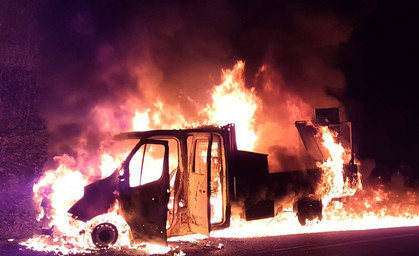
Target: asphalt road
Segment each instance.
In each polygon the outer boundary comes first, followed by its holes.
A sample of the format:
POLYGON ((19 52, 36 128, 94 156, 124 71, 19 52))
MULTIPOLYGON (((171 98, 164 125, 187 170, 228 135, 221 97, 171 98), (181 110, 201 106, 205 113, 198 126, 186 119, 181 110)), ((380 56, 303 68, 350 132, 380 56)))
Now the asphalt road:
MULTIPOLYGON (((349 255, 364 256, 410 256, 419 255, 419 227, 409 227, 405 228, 398 228, 374 230, 318 233, 316 234, 308 234, 288 235, 272 237, 252 238, 213 238, 201 240, 197 242, 171 242, 170 245, 175 249, 166 255, 185 255, 189 256, 196 255, 275 255, 298 256, 302 255, 323 256, 349 255)), ((0 244, 0 256, 11 256, 17 255, 30 256, 45 256, 55 255, 52 253, 46 253, 34 252, 23 248, 15 242, 10 242, 2 241, 0 244)), ((91 255, 150 255, 137 251, 131 251, 110 251, 96 252, 91 255)))
POLYGON ((334 256, 338 255, 347 256, 399 256, 404 255, 408 256, 419 255, 419 227, 411 227, 407 228, 401 228, 361 231, 333 232, 310 234, 303 234, 283 236, 246 239, 226 239, 224 242, 224 249, 209 251, 203 254, 202 252, 191 252, 186 255, 268 255, 305 256, 309 255, 316 256, 334 256))

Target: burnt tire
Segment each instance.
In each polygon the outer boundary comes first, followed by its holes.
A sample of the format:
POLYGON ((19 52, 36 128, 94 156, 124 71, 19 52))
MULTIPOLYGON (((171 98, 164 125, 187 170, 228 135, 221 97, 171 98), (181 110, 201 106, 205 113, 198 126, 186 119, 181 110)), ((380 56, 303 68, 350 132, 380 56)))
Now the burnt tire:
POLYGON ((321 220, 322 218, 322 203, 321 199, 311 196, 307 197, 304 197, 299 199, 296 204, 297 210, 297 215, 299 223, 303 226, 305 226, 307 222, 307 220, 312 220, 316 219, 321 220))
POLYGON ((100 248, 104 248, 108 247, 116 242, 118 238, 118 231, 116 227, 116 226, 111 223, 101 223, 94 228, 91 234, 91 237, 93 242, 96 247, 100 248))
POLYGON ((306 224, 306 220, 307 221, 306 217, 302 216, 299 214, 297 215, 299 223, 303 226, 307 225, 306 224))

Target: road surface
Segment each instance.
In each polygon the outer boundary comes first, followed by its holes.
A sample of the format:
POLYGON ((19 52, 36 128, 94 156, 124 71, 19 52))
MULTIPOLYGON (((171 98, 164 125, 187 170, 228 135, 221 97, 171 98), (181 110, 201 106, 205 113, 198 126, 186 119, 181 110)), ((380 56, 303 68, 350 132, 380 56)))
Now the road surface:
MULTIPOLYGON (((201 240, 197 242, 171 242, 170 246, 175 249, 166 254, 150 254, 153 255, 185 255, 189 256, 202 255, 240 255, 244 256, 257 255, 268 255, 305 256, 309 255, 316 256, 334 256, 338 255, 345 256, 410 256, 419 255, 419 227, 408 227, 404 228, 397 228, 359 231, 331 232, 311 234, 303 234, 256 238, 212 238, 201 240)), ((52 253, 34 252, 21 247, 17 243, 17 241, 9 242, 3 240, 0 244, 0 256, 11 256, 19 255, 26 256, 46 256, 55 255, 52 253)), ((97 252, 91 255, 150 255, 140 251, 127 250, 123 251, 109 251, 97 252)))

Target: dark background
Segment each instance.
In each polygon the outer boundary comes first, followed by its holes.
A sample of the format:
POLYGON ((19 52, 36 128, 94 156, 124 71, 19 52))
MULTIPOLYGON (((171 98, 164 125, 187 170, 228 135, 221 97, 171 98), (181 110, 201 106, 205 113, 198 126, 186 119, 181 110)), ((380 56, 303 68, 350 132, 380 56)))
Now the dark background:
MULTIPOLYGON (((354 128, 354 141, 357 157, 361 159, 374 159, 376 163, 372 176, 382 176, 385 182, 397 171, 404 176, 408 185, 413 186, 418 178, 418 112, 416 91, 418 50, 417 8, 409 1, 268 1, 151 1, 14 1, 0 0, 0 171, 1 193, 0 218, 3 238, 20 235, 27 222, 21 223, 22 216, 31 216, 31 184, 42 172, 43 164, 55 154, 71 153, 71 141, 82 133, 89 120, 84 117, 85 113, 98 103, 111 100, 116 106, 125 93, 134 93, 141 98, 143 93, 136 86, 137 80, 129 71, 128 65, 135 59, 150 60, 164 73, 163 89, 175 89, 194 95, 201 90, 195 84, 206 86, 214 83, 208 80, 208 75, 217 77, 221 68, 231 67, 239 58, 245 61, 247 86, 253 86, 255 74, 262 64, 268 63, 281 72, 289 90, 301 91, 308 100, 307 91, 319 91, 340 100, 354 128), (347 84, 335 86, 324 76, 317 76, 316 63, 343 72, 347 84), (96 78, 116 63, 119 69, 111 77, 111 83, 96 78), (204 78, 186 76, 187 70, 200 70, 204 78), (98 63, 95 53, 101 48, 106 54, 98 63), (307 73, 307 66, 315 71, 307 73), (73 122, 63 122, 64 118, 73 122)), ((99 138, 91 137, 91 148, 97 146, 99 138)))
POLYGON ((355 25, 350 40, 341 47, 339 57, 340 66, 344 72, 347 82, 347 91, 342 100, 346 107, 349 116, 355 126, 354 131, 355 141, 359 157, 376 159, 377 167, 373 173, 375 175, 383 175, 387 180, 392 173, 399 172, 406 176, 418 178, 418 164, 417 149, 419 138, 417 130, 418 124, 418 112, 416 88, 417 87, 416 62, 418 55, 418 36, 417 23, 418 8, 411 2, 390 2, 384 1, 378 3, 371 13, 355 25))

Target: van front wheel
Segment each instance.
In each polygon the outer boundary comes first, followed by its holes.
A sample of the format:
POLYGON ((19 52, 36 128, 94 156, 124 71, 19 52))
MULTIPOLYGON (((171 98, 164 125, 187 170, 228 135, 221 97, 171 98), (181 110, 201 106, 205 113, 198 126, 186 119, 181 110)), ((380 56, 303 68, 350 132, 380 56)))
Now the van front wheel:
POLYGON ((110 223, 101 223, 96 226, 93 230, 91 234, 92 240, 96 247, 100 248, 104 248, 108 247, 116 242, 118 238, 118 231, 115 225, 114 225, 110 223))

